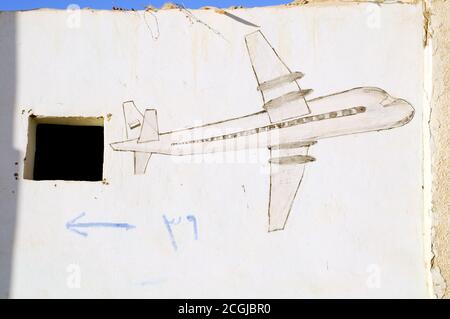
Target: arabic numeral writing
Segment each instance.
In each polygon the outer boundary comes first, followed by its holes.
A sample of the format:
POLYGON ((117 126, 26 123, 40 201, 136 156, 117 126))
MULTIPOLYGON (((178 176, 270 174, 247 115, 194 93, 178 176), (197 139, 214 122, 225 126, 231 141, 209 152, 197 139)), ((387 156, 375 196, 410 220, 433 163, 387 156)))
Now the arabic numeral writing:
POLYGON ((179 216, 176 218, 171 219, 169 218, 165 215, 163 215, 163 220, 167 230, 173 248, 176 252, 178 249, 178 244, 175 237, 174 230, 174 226, 180 225, 182 222, 187 221, 188 223, 192 223, 193 238, 194 240, 198 240, 198 223, 196 217, 193 215, 186 215, 185 218, 179 216))

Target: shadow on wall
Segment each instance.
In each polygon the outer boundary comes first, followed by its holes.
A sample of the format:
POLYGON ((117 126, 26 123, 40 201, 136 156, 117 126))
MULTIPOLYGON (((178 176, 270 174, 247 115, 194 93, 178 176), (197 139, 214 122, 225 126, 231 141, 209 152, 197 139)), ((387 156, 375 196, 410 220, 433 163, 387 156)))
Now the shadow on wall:
POLYGON ((13 12, 0 12, 0 298, 5 298, 9 297, 10 291, 12 270, 14 238, 16 222, 16 211, 18 195, 18 180, 21 176, 19 169, 23 163, 19 153, 14 147, 13 142, 13 127, 16 98, 16 14, 13 12))

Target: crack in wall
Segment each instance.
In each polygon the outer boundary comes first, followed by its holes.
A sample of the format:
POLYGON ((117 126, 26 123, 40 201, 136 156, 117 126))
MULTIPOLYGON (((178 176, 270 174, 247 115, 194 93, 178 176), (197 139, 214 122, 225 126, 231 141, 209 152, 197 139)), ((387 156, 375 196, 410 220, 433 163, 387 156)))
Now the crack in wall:
POLYGON ((184 13, 186 17, 190 22, 191 24, 198 23, 202 25, 223 39, 228 42, 224 36, 219 31, 208 24, 193 14, 190 10, 186 9, 183 5, 174 3, 170 3, 170 6, 167 7, 172 8, 180 10, 179 11, 184 13))

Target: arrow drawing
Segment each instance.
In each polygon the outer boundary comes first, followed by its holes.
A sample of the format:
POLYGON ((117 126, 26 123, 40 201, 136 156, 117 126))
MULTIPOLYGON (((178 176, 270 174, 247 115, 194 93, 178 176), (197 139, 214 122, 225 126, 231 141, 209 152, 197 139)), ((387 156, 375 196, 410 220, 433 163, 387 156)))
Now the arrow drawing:
POLYGON ((85 214, 84 212, 72 220, 66 223, 66 228, 80 235, 87 237, 89 235, 85 232, 83 232, 77 229, 78 228, 91 228, 98 227, 119 228, 123 228, 127 230, 135 228, 135 227, 136 226, 125 223, 118 223, 102 222, 80 223, 76 223, 79 219, 86 215, 85 214))

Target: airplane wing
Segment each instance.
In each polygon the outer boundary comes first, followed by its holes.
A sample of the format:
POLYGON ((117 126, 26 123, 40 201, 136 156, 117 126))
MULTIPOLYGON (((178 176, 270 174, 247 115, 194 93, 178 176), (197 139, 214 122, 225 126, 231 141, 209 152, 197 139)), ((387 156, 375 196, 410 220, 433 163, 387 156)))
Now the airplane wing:
POLYGON ((283 144, 270 148, 270 187, 269 212, 269 232, 280 230, 284 229, 292 207, 295 198, 302 180, 306 164, 316 159, 308 155, 308 150, 310 146, 316 143, 315 141, 310 141, 312 142, 283 144))
POLYGON ((264 104, 263 108, 268 112, 271 122, 276 122, 291 118, 302 116, 310 113, 310 110, 304 97, 313 90, 302 90, 296 81, 304 76, 301 72, 292 72, 281 59, 275 50, 270 44, 261 31, 256 31, 246 36, 245 40, 252 65, 258 84, 257 89, 261 92, 264 104))

